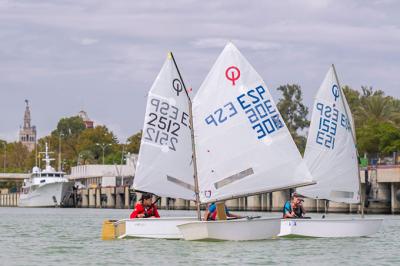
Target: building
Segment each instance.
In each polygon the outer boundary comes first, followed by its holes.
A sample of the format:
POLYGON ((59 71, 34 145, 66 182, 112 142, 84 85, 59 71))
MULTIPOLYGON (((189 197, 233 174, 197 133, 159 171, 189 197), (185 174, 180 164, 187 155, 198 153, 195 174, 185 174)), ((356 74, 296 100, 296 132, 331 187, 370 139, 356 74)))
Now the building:
POLYGON ((82 119, 84 123, 86 128, 93 128, 94 126, 94 122, 91 120, 89 118, 86 112, 82 110, 78 113, 78 115, 81 119, 82 117, 82 119))
POLYGON ((24 120, 23 127, 20 127, 19 137, 19 141, 26 147, 27 147, 29 151, 33 151, 35 148, 36 139, 37 135, 36 128, 35 126, 31 126, 31 115, 28 100, 25 100, 26 106, 24 116, 24 120))
POLYGON ((98 187, 109 187, 128 186, 132 185, 133 178, 135 171, 135 167, 137 159, 137 154, 130 154, 126 156, 126 164, 122 165, 82 165, 76 166, 71 168, 71 174, 68 178, 76 182, 80 183, 80 185, 87 188, 98 187))

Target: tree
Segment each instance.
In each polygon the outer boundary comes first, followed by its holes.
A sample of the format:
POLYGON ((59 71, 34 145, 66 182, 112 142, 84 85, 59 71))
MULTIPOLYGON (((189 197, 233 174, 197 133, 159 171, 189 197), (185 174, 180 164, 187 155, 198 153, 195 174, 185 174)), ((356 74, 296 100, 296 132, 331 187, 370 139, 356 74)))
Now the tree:
POLYGON ((363 86, 361 95, 358 91, 353 90, 349 87, 345 86, 344 91, 345 95, 348 102, 354 118, 356 128, 357 144, 360 154, 366 153, 370 156, 377 157, 381 155, 390 155, 392 152, 400 150, 400 128, 399 124, 400 120, 400 101, 390 96, 386 96, 382 90, 375 90, 371 87, 363 86))
POLYGON ((103 148, 99 145, 111 145, 104 148, 104 152, 105 158, 110 154, 118 152, 119 150, 117 139, 115 135, 105 126, 97 126, 94 128, 89 128, 83 131, 80 135, 79 141, 77 147, 78 151, 90 151, 93 156, 93 159, 97 161, 97 163, 102 162, 103 148))
POLYGON ((139 132, 131 136, 127 139, 127 142, 126 151, 129 152, 136 154, 139 153, 140 146, 142 134, 142 131, 139 132))
POLYGON ((6 146, 7 152, 6 171, 8 172, 21 173, 26 173, 30 171, 31 167, 29 164, 29 161, 31 153, 28 150, 21 142, 11 142, 13 143, 8 143, 6 146))
POLYGON ((79 139, 80 134, 86 129, 85 125, 81 117, 77 116, 72 116, 74 117, 63 118, 59 121, 57 125, 57 129, 53 131, 51 135, 53 139, 58 139, 60 135, 61 138, 67 149, 72 151, 75 157, 79 155, 77 148, 77 144, 79 139))
POLYGON ((299 130, 309 127, 310 122, 307 118, 308 113, 308 109, 303 103, 302 92, 300 86, 296 84, 289 84, 282 86, 278 87, 277 90, 282 92, 282 98, 279 99, 277 106, 299 150, 303 153, 305 148, 306 138, 299 134, 299 130))

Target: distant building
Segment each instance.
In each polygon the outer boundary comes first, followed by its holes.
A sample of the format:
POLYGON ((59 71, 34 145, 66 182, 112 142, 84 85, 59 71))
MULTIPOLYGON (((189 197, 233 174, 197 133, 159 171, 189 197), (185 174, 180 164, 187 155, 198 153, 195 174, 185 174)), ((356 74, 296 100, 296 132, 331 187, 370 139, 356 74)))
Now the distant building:
POLYGON ((122 165, 101 165, 97 164, 93 165, 83 165, 75 166, 71 168, 71 175, 67 178, 76 182, 79 187, 91 188, 96 187, 110 187, 127 186, 131 186, 133 182, 133 177, 135 173, 136 168, 136 164, 138 156, 137 154, 128 154, 124 157, 126 158, 126 163, 122 165))
POLYGON ((20 127, 19 137, 19 141, 31 151, 35 149, 36 138, 37 136, 36 128, 35 126, 31 126, 31 116, 30 111, 29 104, 28 100, 25 100, 26 106, 24 116, 24 122, 23 127, 20 127))
POLYGON ((86 112, 82 110, 78 113, 79 118, 80 117, 81 117, 85 124, 85 127, 88 128, 93 128, 94 126, 94 122, 90 120, 86 112))

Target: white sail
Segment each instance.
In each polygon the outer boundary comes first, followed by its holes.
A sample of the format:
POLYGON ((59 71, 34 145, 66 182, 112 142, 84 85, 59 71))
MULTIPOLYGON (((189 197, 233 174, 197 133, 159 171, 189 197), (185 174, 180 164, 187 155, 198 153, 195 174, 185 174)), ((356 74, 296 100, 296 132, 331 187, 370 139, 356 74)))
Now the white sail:
POLYGON ((195 200, 194 185, 194 173, 192 161, 192 151, 191 130, 189 124, 189 97, 180 78, 171 54, 169 54, 148 95, 143 132, 137 166, 133 184, 133 188, 140 191, 150 192, 163 197, 169 197, 186 199, 191 200, 195 200))
POLYGON ((300 188, 297 191, 305 196, 317 199, 328 199, 336 202, 355 203, 360 202, 357 157, 355 143, 352 135, 353 121, 350 110, 344 95, 336 79, 333 67, 331 67, 328 72, 316 96, 314 103, 304 159, 313 177, 318 183, 311 186, 300 188))
POLYGON ((193 102, 194 128, 201 203, 222 200, 241 196, 308 184, 312 182, 312 178, 302 159, 300 154, 274 102, 268 89, 262 79, 238 50, 232 43, 228 43, 201 86, 193 102))

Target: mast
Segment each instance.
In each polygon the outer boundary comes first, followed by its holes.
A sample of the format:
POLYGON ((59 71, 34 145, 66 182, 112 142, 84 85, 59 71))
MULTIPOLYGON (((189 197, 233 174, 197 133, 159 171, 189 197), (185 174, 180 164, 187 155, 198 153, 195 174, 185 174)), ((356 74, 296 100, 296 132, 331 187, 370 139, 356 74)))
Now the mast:
POLYGON ((195 146, 194 130, 193 121, 192 102, 190 98, 180 72, 173 55, 172 52, 169 52, 169 56, 170 55, 177 70, 178 74, 183 86, 188 99, 189 105, 189 120, 191 132, 192 148, 192 157, 194 172, 194 184, 195 190, 196 204, 197 216, 199 221, 201 221, 200 201, 199 194, 198 176, 197 171, 196 151, 195 146))
MULTIPOLYGON (((356 144, 355 129, 353 129, 353 125, 350 125, 350 122, 349 124, 353 141, 355 145, 357 160, 358 175, 359 187, 359 191, 361 210, 361 217, 364 218, 364 199, 363 197, 361 183, 360 168, 358 160, 359 160, 359 155, 358 150, 356 144)), ((332 64, 332 66, 337 84, 338 86, 342 97, 341 98, 342 103, 344 107, 345 113, 348 120, 349 120, 349 116, 344 100, 344 93, 340 84, 334 64, 332 64)))

